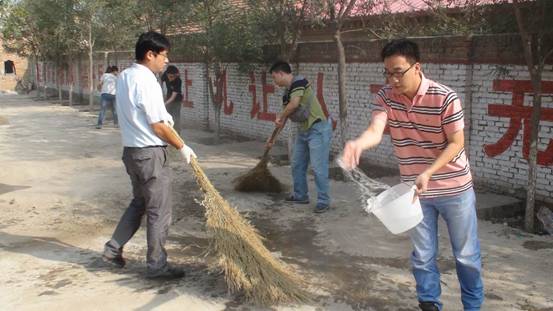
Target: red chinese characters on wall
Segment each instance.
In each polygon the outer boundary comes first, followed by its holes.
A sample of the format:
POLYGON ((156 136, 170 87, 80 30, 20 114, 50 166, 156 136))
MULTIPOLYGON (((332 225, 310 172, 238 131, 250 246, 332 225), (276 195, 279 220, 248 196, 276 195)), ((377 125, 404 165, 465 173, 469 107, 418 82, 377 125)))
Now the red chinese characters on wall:
POLYGON ((214 96, 213 100, 214 102, 222 105, 224 114, 229 115, 233 113, 234 103, 228 100, 227 91, 227 73, 224 69, 220 74, 221 75, 216 76, 213 82, 215 87, 214 96))
MULTIPOLYGON (((250 111, 250 117, 265 121, 274 121, 276 118, 276 112, 269 112, 268 98, 269 94, 273 94, 275 91, 274 85, 267 83, 267 76, 266 72, 261 73, 262 95, 262 104, 259 103, 257 96, 257 89, 255 76, 254 72, 250 72, 250 78, 249 91, 252 95, 252 107, 250 111)), ((324 73, 318 73, 317 78, 317 98, 326 117, 328 117, 329 113, 323 96, 324 80, 324 73)), ((336 129, 336 120, 332 120, 333 128, 336 129)))
POLYGON ((184 72, 184 88, 185 94, 184 99, 182 105, 185 107, 193 108, 193 103, 189 98, 189 87, 193 86, 192 85, 192 80, 190 79, 188 79, 188 70, 185 69, 184 72))
MULTIPOLYGON (((523 124, 523 155, 525 159, 528 159, 531 129, 531 122, 532 106, 524 106, 524 99, 525 93, 532 93, 532 86, 530 81, 524 80, 495 80, 493 83, 493 90, 495 91, 512 93, 512 100, 511 105, 492 104, 488 105, 488 114, 491 116, 496 116, 504 118, 509 118, 509 126, 506 132, 496 143, 492 144, 484 145, 484 152, 490 157, 494 157, 503 153, 512 145, 520 130, 523 124)), ((551 139, 544 151, 538 150, 537 162, 539 165, 548 166, 553 164, 553 143, 551 139)), ((546 121, 553 122, 553 108, 547 108, 541 107, 540 121, 546 121)), ((553 81, 542 81, 542 94, 553 94, 553 81)))
POLYGON ((263 72, 261 76, 262 92, 262 104, 263 110, 261 110, 261 106, 257 99, 256 85, 255 74, 252 72, 250 72, 250 80, 249 91, 252 95, 252 107, 250 111, 250 117, 265 121, 269 121, 273 122, 276 118, 276 112, 268 112, 268 95, 274 93, 274 84, 267 84, 267 77, 266 72, 263 72))

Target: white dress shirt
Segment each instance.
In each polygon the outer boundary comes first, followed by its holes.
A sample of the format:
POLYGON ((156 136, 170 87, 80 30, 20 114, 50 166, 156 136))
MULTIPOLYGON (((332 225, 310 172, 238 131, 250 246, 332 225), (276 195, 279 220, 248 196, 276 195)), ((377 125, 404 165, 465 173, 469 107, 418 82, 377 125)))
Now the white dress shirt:
POLYGON ((117 77, 114 75, 110 73, 104 73, 101 77, 102 86, 101 93, 104 94, 108 94, 115 95, 116 93, 116 83, 117 77))
POLYGON ((122 143, 124 147, 143 147, 167 145, 153 131, 150 124, 166 121, 174 122, 171 116, 166 110, 161 87, 152 71, 143 65, 135 63, 130 67, 124 70, 118 77, 116 85, 116 106, 122 138, 122 143))

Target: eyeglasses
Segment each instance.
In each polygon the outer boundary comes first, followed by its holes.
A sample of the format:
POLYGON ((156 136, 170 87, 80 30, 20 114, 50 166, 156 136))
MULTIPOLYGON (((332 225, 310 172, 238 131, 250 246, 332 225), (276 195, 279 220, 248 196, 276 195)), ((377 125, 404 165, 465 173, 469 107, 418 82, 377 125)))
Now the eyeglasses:
POLYGON ((169 58, 168 59, 168 55, 166 52, 165 54, 161 53, 153 53, 157 56, 160 55, 164 57, 164 58, 168 60, 169 58))
POLYGON ((382 72, 383 76, 389 79, 393 77, 394 78, 398 80, 402 79, 403 77, 416 63, 413 63, 410 67, 403 71, 389 72, 385 69, 383 73, 382 72))

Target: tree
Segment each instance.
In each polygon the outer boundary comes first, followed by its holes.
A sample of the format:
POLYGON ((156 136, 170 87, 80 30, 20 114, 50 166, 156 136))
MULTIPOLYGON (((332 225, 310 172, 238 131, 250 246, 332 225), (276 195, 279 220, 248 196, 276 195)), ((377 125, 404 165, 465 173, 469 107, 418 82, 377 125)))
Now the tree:
POLYGON ((227 66, 230 61, 238 63, 240 71, 246 72, 252 69, 251 65, 262 59, 262 49, 263 41, 251 18, 243 8, 236 7, 234 3, 220 0, 203 0, 197 2, 193 7, 191 18, 186 26, 188 34, 179 36, 174 40, 175 50, 183 52, 187 55, 199 55, 206 65, 206 79, 208 83, 207 88, 210 101, 215 113, 215 127, 216 137, 220 138, 220 130, 221 110, 225 103, 224 92, 227 66))
POLYGON ((529 163, 527 193, 525 213, 525 230, 532 233, 535 229, 535 200, 537 169, 538 139, 540 124, 540 117, 542 102, 542 75, 546 61, 553 53, 553 46, 550 44, 551 40, 551 30, 553 30, 553 24, 550 17, 553 12, 553 4, 551 1, 539 0, 531 4, 521 0, 513 0, 513 8, 524 52, 524 57, 530 76, 533 90, 533 94, 531 124, 530 147, 528 161, 529 163))
POLYGON ((301 37, 303 28, 317 22, 317 15, 313 0, 279 0, 275 1, 269 0, 250 0, 248 13, 253 19, 255 24, 255 28, 260 30, 262 34, 263 42, 268 45, 276 45, 278 49, 278 53, 277 58, 285 61, 289 61, 293 59, 297 50, 299 38, 301 37))
POLYGON ((346 84, 346 58, 344 46, 342 40, 342 33, 341 33, 344 21, 348 18, 355 5, 356 0, 346 0, 340 1, 336 6, 335 1, 327 0, 327 4, 329 12, 329 22, 332 26, 338 56, 338 78, 339 108, 340 130, 340 139, 341 137, 340 145, 344 145, 347 138, 348 127, 347 122, 347 92, 345 82, 346 84))
POLYGON ((154 0, 135 0, 131 1, 126 1, 129 8, 128 11, 132 13, 138 21, 142 24, 145 31, 157 31, 163 34, 174 34, 180 27, 186 23, 191 7, 196 1, 154 0))
POLYGON ((339 103, 340 145, 344 145, 348 137, 347 109, 347 94, 346 83, 347 79, 346 70, 346 55, 342 36, 346 31, 343 29, 346 22, 351 16, 352 12, 361 15, 368 15, 375 4, 373 0, 358 1, 354 0, 338 0, 340 1, 325 0, 323 4, 325 9, 325 13, 326 18, 325 23, 333 32, 333 38, 336 44, 338 69, 338 83, 339 103))

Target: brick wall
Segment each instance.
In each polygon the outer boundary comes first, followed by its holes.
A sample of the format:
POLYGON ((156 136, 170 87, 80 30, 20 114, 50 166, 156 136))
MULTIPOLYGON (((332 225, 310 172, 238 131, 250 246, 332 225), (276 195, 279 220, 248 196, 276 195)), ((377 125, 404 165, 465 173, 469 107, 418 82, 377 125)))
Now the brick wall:
MULTIPOLYGON (((508 37, 484 40, 478 37, 468 44, 466 38, 457 38, 457 43, 449 45, 447 40, 419 40, 423 56, 423 71, 428 78, 438 81, 456 90, 464 106, 466 127, 466 145, 476 183, 501 192, 519 195, 526 186, 527 172, 527 143, 524 136, 529 133, 529 115, 532 98, 529 86, 529 75, 520 57, 514 57, 518 48, 514 45, 510 51, 505 42, 514 42, 508 37), (485 52, 472 53, 482 50, 480 44, 486 47, 485 52), (497 40, 496 46, 488 42, 497 40)), ((218 87, 223 88, 224 105, 221 109, 221 125, 224 133, 231 132, 258 139, 264 140, 272 133, 274 116, 281 108, 281 91, 273 85, 264 65, 260 65, 258 70, 248 73, 240 73, 236 64, 228 63, 224 83, 218 87)), ((382 64, 377 57, 383 42, 365 43, 363 57, 354 49, 348 50, 347 81, 349 138, 355 137, 365 130, 371 117, 370 105, 374 94, 382 83, 382 64)), ((327 56, 333 53, 331 48, 321 49, 322 44, 300 46, 298 71, 314 84, 319 100, 334 118, 338 119, 337 65, 327 56)), ((553 203, 553 65, 546 65, 543 76, 543 95, 539 143, 537 193, 538 199, 553 203)), ((213 108, 208 102, 205 64, 197 62, 182 62, 176 64, 181 73, 185 103, 181 113, 184 122, 214 127, 215 121, 213 108)), ((388 135, 379 146, 363 155, 370 163, 391 168, 397 167, 388 135)), ((132 63, 131 57, 127 56, 116 60, 121 70, 132 63)), ((76 83, 84 87, 87 67, 84 60, 80 67, 82 81, 76 83)), ((334 154, 342 150, 335 131, 332 148, 334 154)), ((55 75, 46 70, 45 83, 53 87, 55 75)), ((279 138, 279 143, 285 143, 286 131, 279 138)))
POLYGON ((26 58, 11 53, 7 53, 3 48, 1 40, 0 41, 0 91, 14 91, 17 83, 17 79, 27 78, 29 76, 28 67, 28 62, 26 58), (9 60, 13 61, 15 65, 16 74, 6 74, 4 71, 4 62, 9 60))
MULTIPOLYGON (((528 92, 529 77, 525 66, 516 65, 502 66, 500 71, 495 64, 442 64, 428 63, 423 65, 423 71, 428 78, 438 81, 456 90, 464 106, 466 115, 467 147, 474 177, 477 183, 499 191, 517 195, 526 187, 527 169, 527 157, 524 153, 524 134, 529 132, 528 122, 532 97, 528 92), (472 87, 467 85, 468 75, 472 74, 472 87), (468 88, 471 93, 471 100, 467 100, 468 88)), ((224 130, 259 139, 266 139, 272 131, 275 113, 279 111, 281 91, 271 84, 270 77, 261 69, 249 74, 240 74, 234 64, 229 64, 226 74, 226 99, 221 115, 221 125, 224 130)), ((350 138, 355 137, 365 130, 371 115, 370 106, 374 92, 382 82, 381 63, 347 63, 348 121, 350 138)), ((553 126, 553 66, 548 65, 544 74, 544 93, 540 133, 537 193, 540 199, 552 202, 553 182, 553 126)), ((325 104, 330 114, 337 119, 338 114, 337 65, 325 63, 300 63, 298 71, 314 84, 319 100, 325 104)), ((189 91, 189 97, 195 106, 183 108, 183 118, 188 121, 204 123, 206 117, 206 100, 203 63, 180 63, 180 69, 189 73, 194 91, 189 91)), ((393 168, 397 165, 388 135, 379 146, 363 155, 366 159, 377 165, 393 168)), ((332 150, 336 153, 342 150, 335 133, 332 150)), ((209 115, 210 125, 214 125, 214 110, 210 107, 209 115)), ((278 140, 283 144, 287 136, 285 132, 278 140)))

